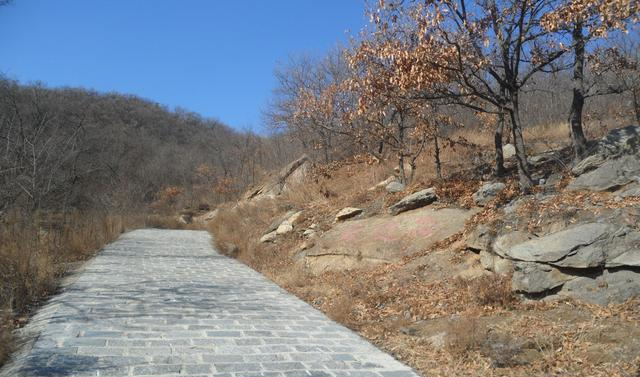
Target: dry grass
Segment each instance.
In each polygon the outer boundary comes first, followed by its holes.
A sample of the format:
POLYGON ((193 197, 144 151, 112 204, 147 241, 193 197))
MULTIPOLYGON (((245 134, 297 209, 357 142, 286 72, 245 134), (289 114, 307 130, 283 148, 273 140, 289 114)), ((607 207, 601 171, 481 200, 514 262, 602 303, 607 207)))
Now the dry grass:
POLYGON ((8 214, 0 225, 0 315, 0 365, 12 349, 11 332, 15 324, 25 323, 25 317, 38 303, 56 290, 60 278, 72 268, 75 262, 81 261, 95 254, 102 246, 118 237, 125 230, 142 225, 143 221, 142 217, 137 217, 74 213, 65 215, 51 215, 37 214, 31 217, 24 217, 19 214, 8 214))
POLYGON ((195 230, 200 229, 198 224, 192 223, 189 224, 181 222, 175 215, 170 215, 152 214, 145 217, 145 227, 151 228, 166 229, 191 229, 195 230))
POLYGON ((481 346, 486 337, 487 333, 486 327, 481 324, 477 317, 471 316, 473 317, 459 317, 455 318, 448 323, 446 334, 447 334, 445 346, 448 351, 453 355, 462 357, 466 356, 470 352, 478 350, 481 346))
POLYGON ((471 280, 466 280, 458 279, 454 284, 460 289, 466 289, 473 300, 477 305, 484 306, 488 306, 504 308, 508 309, 513 308, 518 300, 516 296, 511 289, 511 276, 505 276, 497 274, 490 274, 481 276, 471 280))

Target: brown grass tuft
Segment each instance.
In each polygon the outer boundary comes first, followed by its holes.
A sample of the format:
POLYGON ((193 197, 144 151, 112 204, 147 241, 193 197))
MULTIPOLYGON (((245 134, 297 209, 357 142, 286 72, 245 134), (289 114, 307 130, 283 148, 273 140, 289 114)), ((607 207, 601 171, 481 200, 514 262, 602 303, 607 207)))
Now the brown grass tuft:
POLYGON ((462 357, 467 355, 468 353, 479 349, 482 345, 487 333, 486 328, 476 317, 470 316, 472 317, 462 317, 456 318, 450 321, 447 328, 445 346, 448 351, 453 355, 462 357))

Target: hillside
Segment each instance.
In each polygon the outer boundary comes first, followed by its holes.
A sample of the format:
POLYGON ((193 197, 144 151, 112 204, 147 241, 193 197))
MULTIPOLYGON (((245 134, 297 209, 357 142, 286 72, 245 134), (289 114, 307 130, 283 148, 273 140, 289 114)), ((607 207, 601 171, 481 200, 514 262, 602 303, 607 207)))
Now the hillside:
MULTIPOLYGON (((277 175, 266 182, 283 182, 286 189, 271 195, 247 195, 242 201, 221 206, 209 225, 220 249, 241 260, 333 318, 355 330, 424 375, 445 376, 634 376, 638 371, 640 348, 636 324, 640 316, 640 275, 637 270, 640 206, 638 189, 640 126, 614 129, 590 147, 590 156, 569 170, 570 153, 567 147, 533 153, 530 162, 538 183, 532 195, 518 196, 513 155, 505 161, 511 174, 502 179, 486 181, 480 169, 451 169, 443 181, 423 175, 406 188, 399 185, 392 165, 353 160, 330 166, 308 166, 295 174, 277 175)), ((443 160, 446 167, 457 158, 448 153, 443 160)), ((539 140, 549 138, 540 131, 539 140)))

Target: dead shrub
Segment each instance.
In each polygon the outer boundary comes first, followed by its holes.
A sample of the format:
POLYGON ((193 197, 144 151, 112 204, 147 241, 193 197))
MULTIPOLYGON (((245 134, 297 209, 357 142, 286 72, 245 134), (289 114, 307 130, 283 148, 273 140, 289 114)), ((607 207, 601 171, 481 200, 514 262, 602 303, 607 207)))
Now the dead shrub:
POLYGON ((344 292, 340 296, 333 300, 330 306, 326 308, 326 314, 333 320, 339 323, 347 325, 351 322, 351 315, 353 311, 354 305, 354 301, 352 296, 348 292, 344 292))
POLYGON ((487 334, 486 326, 476 317, 460 317, 450 321, 447 326, 445 347, 452 355, 459 356, 465 356, 470 352, 480 349, 487 334))
POLYGON ((496 306, 506 308, 511 308, 515 303, 517 298, 511 288, 511 276, 493 274, 491 275, 487 275, 474 279, 469 286, 469 292, 472 296, 477 304, 481 305, 496 306))
POLYGON ((471 280, 459 279, 455 280, 453 284, 458 289, 462 289, 466 290, 472 302, 480 306, 488 306, 499 307, 508 309, 513 308, 517 301, 517 297, 511 289, 511 276, 496 274, 490 274, 477 277, 471 280))
POLYGON ((256 249, 261 248, 258 241, 274 218, 280 216, 286 212, 286 208, 279 207, 276 201, 272 200, 263 200, 256 203, 244 203, 233 206, 229 205, 219 207, 217 216, 208 224, 208 229, 213 235, 214 241, 218 249, 224 249, 226 244, 234 244, 238 247, 237 257, 255 267, 255 263, 250 263, 256 256, 256 249))

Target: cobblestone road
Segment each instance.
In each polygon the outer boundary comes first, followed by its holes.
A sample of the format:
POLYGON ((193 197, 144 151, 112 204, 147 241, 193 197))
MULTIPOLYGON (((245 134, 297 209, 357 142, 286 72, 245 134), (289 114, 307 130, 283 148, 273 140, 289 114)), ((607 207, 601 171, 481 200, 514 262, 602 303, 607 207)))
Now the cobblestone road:
POLYGON ((0 372, 1 377, 36 376, 208 376, 241 377, 415 377, 410 369, 374 347, 349 330, 331 321, 319 312, 237 261, 215 254, 207 232, 188 231, 138 230, 126 234, 110 245, 78 273, 60 294, 56 296, 36 314, 24 331, 32 341, 15 355, 15 360, 0 372))

